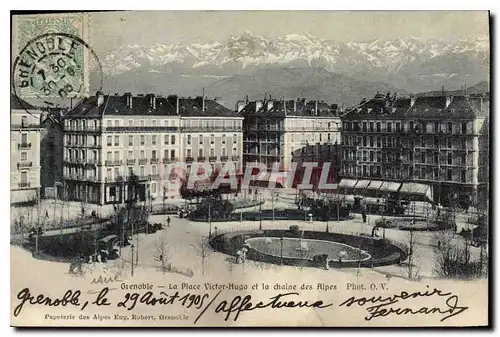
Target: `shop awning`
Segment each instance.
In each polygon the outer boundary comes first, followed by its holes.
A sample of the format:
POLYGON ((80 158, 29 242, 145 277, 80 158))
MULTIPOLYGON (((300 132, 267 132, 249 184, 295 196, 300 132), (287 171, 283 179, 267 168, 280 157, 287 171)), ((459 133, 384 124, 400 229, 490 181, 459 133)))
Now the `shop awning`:
POLYGON ((358 180, 357 184, 355 186, 356 189, 366 189, 370 183, 370 181, 368 180, 358 180))
POLYGON ((430 186, 424 184, 416 183, 404 183, 400 190, 401 193, 416 194, 425 194, 430 187, 430 186))
POLYGON ((342 179, 339 184, 339 187, 349 188, 353 188, 356 185, 357 181, 358 180, 350 179, 342 179))
POLYGON ((369 184, 368 189, 377 190, 379 190, 381 186, 383 183, 383 181, 372 180, 371 182, 370 180, 370 186, 369 184))
POLYGON ((32 190, 15 190, 11 191, 10 196, 10 203, 13 204, 17 204, 30 202, 34 202, 38 199, 37 195, 37 191, 34 189, 30 189, 32 190))
POLYGON ((383 183, 380 188, 381 191, 396 192, 398 191, 401 186, 401 183, 391 182, 383 182, 383 183))
POLYGON ((399 192, 401 193, 413 195, 417 195, 424 196, 430 200, 433 200, 432 188, 428 185, 417 183, 404 183, 401 188, 399 192))
POLYGON ((339 186, 339 184, 337 184, 331 183, 333 184, 328 183, 328 186, 327 184, 325 188, 325 185, 318 185, 318 190, 338 190, 339 186))

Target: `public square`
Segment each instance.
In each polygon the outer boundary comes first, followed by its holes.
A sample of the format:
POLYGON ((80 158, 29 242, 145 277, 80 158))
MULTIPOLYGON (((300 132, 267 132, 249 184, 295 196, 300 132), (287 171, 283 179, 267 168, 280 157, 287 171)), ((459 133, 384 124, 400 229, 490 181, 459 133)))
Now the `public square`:
MULTIPOLYGON (((203 274, 208 275, 213 274, 242 272, 246 273, 260 273, 264 270, 297 269, 301 274, 305 268, 308 273, 339 273, 359 277, 371 276, 408 278, 408 269, 405 264, 368 268, 345 268, 325 271, 299 267, 280 266, 247 260, 244 264, 235 264, 235 258, 216 251, 207 244, 209 233, 215 234, 230 231, 278 229, 286 230, 296 224, 301 230, 322 232, 327 231, 346 234, 371 236, 375 222, 380 219, 381 215, 367 215, 367 222, 363 223, 361 214, 352 213, 349 220, 340 220, 320 221, 312 219, 305 214, 304 220, 260 220, 257 216, 255 221, 232 221, 218 222, 194 221, 174 215, 150 215, 149 223, 161 223, 165 228, 153 234, 135 234, 130 242, 134 247, 134 265, 135 273, 148 273, 152 270, 157 270, 162 266, 158 256, 162 255, 165 263, 170 264, 173 269, 185 273, 203 274), (167 218, 171 219, 170 226, 167 226, 167 218)), ((427 231, 414 231, 413 264, 418 272, 410 278, 436 278, 434 271, 436 258, 435 254, 438 244, 437 232, 427 231)), ((256 206, 244 209, 234 210, 234 212, 254 212, 258 215, 259 209, 268 210, 274 207, 275 211, 286 209, 296 209, 294 191, 285 190, 278 192, 278 197, 271 200, 267 191, 262 191, 256 198, 267 200, 260 208, 256 206)), ((81 203, 66 203, 66 207, 54 207, 54 200, 40 207, 42 213, 56 214, 56 219, 77 218, 81 212, 81 203)), ((131 265, 132 246, 130 245, 121 249, 121 257, 106 264, 131 273, 131 265)), ((409 245, 410 232, 387 227, 383 236, 404 245, 409 245)), ((114 213, 111 205, 99 207, 95 205, 84 205, 85 212, 98 211, 104 216, 114 213)), ((457 231, 471 228, 467 221, 471 214, 457 213, 457 231)), ((47 228, 44 234, 48 236, 80 231, 77 226, 65 229, 55 228, 47 228)), ((59 264, 61 269, 67 271, 69 264, 44 261, 30 257, 23 260, 31 265, 46 264, 59 264)), ((471 246, 471 260, 479 260, 480 248, 471 246)), ((166 201, 170 205, 183 205, 187 201, 180 199, 166 201)), ((429 212, 422 203, 416 206, 417 214, 429 212)), ((17 255, 31 255, 31 253, 14 246, 17 255)), ((455 235, 452 240, 464 241, 463 237, 455 235)), ((20 233, 12 235, 13 240, 20 237, 20 233)), ((22 212, 18 207, 15 211, 22 212)), ((93 270, 91 266, 87 270, 93 270)))

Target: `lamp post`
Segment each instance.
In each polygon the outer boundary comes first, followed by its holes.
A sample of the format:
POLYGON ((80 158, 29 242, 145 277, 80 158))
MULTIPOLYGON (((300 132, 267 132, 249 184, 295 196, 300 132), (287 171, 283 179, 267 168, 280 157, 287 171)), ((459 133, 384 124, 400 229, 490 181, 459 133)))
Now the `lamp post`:
POLYGON ((35 238, 35 252, 38 253, 39 235, 39 233, 40 233, 37 227, 36 231, 35 238))
POLYGON ((210 239, 212 235, 211 234, 211 204, 210 202, 212 201, 209 201, 208 209, 208 213, 209 229, 209 239, 210 239))
POLYGON ((134 255, 134 246, 132 243, 131 248, 131 275, 133 278, 134 274, 134 263, 133 259, 134 255))
POLYGON ((258 198, 259 206, 259 230, 262 230, 262 212, 261 195, 259 191, 259 200, 258 198))
POLYGON ((280 241, 280 255, 281 265, 283 265, 283 240, 284 242, 283 236, 281 236, 280 241))
POLYGON ((165 228, 166 218, 166 211, 165 207, 166 191, 166 186, 164 186, 163 189, 163 205, 164 221, 164 226, 165 228))
POLYGON ((330 204, 328 200, 327 203, 328 207, 327 205, 326 223, 326 231, 328 234, 329 230, 329 222, 330 208, 330 204))

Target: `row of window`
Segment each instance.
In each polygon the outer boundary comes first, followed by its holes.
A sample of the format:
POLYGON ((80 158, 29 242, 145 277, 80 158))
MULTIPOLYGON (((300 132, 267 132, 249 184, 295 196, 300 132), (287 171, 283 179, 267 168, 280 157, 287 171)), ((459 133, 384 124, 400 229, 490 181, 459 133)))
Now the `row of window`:
POLYGON ((407 170, 399 169, 395 167, 388 167, 368 165, 352 166, 343 165, 342 170, 343 174, 349 176, 360 178, 360 177, 375 178, 404 179, 413 180, 411 179, 434 180, 438 181, 441 180, 457 182, 470 182, 472 179, 472 172, 465 169, 441 169, 435 168, 431 170, 424 167, 419 168, 414 170, 412 166, 407 170))
MULTIPOLYGON (((206 138, 202 135, 199 135, 198 138, 198 142, 200 145, 204 144, 204 138, 206 138)), ((187 145, 192 145, 192 138, 194 138, 190 135, 188 135, 187 138, 186 143, 187 141, 187 145)), ((237 134, 233 134, 233 144, 237 144, 238 139, 238 135, 237 134)), ((215 136, 216 135, 212 134, 210 136, 210 144, 214 144, 215 142, 215 136)), ((224 133, 221 138, 221 142, 223 145, 226 144, 226 136, 224 133)))
MULTIPOLYGON (((152 165, 148 171, 145 166, 140 166, 138 171, 135 171, 133 167, 130 166, 125 170, 119 167, 111 168, 107 168, 106 173, 106 179, 112 181, 116 179, 116 178, 126 176, 124 177, 130 176, 133 174, 139 175, 140 177, 144 177, 147 175, 157 176, 158 175, 165 175, 171 168, 165 165, 163 168, 155 165, 152 165)), ((89 170, 85 170, 81 168, 76 168, 72 167, 64 171, 69 175, 86 177, 93 178, 98 178, 97 170, 93 169, 89 170)), ((21 182, 27 182, 27 172, 21 172, 21 182)), ((213 172, 217 164, 210 164, 213 172)), ((187 165, 187 170, 190 170, 190 165, 187 165)), ((160 177, 155 178, 166 179, 166 177, 160 177)), ((154 194, 157 191, 151 190, 154 194)))
MULTIPOLYGON (((86 160, 86 150, 78 150, 68 149, 66 155, 66 159, 70 161, 77 160, 86 160)), ((162 158, 169 158, 173 159, 176 158, 176 149, 165 149, 163 155, 165 156, 162 158)), ((90 160, 97 161, 99 157, 98 153, 95 149, 94 151, 90 152, 90 160)), ((121 151, 114 151, 114 160, 122 160, 121 151)), ((158 154, 157 150, 151 150, 150 155, 150 159, 157 159, 158 154)), ((111 161, 113 160, 113 152, 109 150, 106 154, 106 160, 111 161)), ((146 153, 144 149, 139 152, 139 159, 146 159, 146 153)), ((127 159, 134 159, 134 151, 128 151, 127 159)), ((192 157, 192 149, 186 149, 186 157, 192 157)), ((235 146, 232 149, 231 155, 238 155, 238 150, 235 146)), ((221 152, 221 156, 227 156, 227 149, 222 147, 221 152)), ((215 148, 211 148, 208 156, 215 156, 215 148)), ((204 153, 203 149, 198 149, 198 157, 203 157, 204 153)))
MULTIPOLYGON (((148 137, 148 144, 154 145, 158 145, 158 141, 162 138, 160 136, 154 135, 151 136, 151 143, 149 143, 149 136, 143 135, 138 136, 128 135, 128 146, 134 146, 134 138, 139 137, 139 143, 142 147, 146 145, 146 137, 148 137)), ((106 141, 107 146, 120 146, 120 136, 117 135, 113 136, 107 136, 106 141)), ((163 145, 176 145, 176 135, 164 135, 163 140, 163 145)))
POLYGON ((407 148, 419 147, 440 148, 456 149, 465 150, 465 149, 472 150, 471 142, 464 138, 459 139, 452 137, 448 137, 444 138, 440 137, 422 137, 416 142, 398 137, 384 136, 342 136, 342 143, 346 146, 380 147, 395 147, 399 148, 403 146, 407 148))
POLYGON ((437 122, 430 123, 424 122, 416 122, 410 121, 408 122, 344 122, 343 127, 344 131, 380 132, 419 131, 423 133, 441 132, 454 133, 458 133, 467 134, 468 130, 468 123, 466 122, 457 123, 449 122, 445 123, 437 122))
POLYGON ((425 152, 421 152, 418 156, 411 152, 407 155, 401 155, 389 152, 388 153, 379 151, 365 151, 365 150, 357 152, 353 150, 343 150, 343 159, 348 160, 357 160, 365 162, 376 162, 393 163, 412 162, 426 164, 433 164, 438 165, 438 164, 459 165, 466 165, 472 166, 472 158, 469 154, 469 159, 468 163, 466 154, 457 155, 449 152, 445 154, 434 153, 433 155, 429 155, 425 152), (419 159, 421 161, 415 161, 419 159))
MULTIPOLYGON (((148 126, 157 127, 155 126, 176 127, 181 125, 180 119, 166 119, 162 120, 150 119, 130 119, 126 121, 122 119, 105 119, 105 127, 113 127, 127 126, 131 127, 138 126, 143 127, 148 126)), ((208 129, 212 127, 235 127, 233 128, 241 127, 241 120, 212 120, 184 120, 184 126, 189 127, 200 127, 208 129)), ((68 119, 65 122, 65 127, 76 130, 78 129, 83 130, 87 128, 96 129, 100 126, 100 120, 68 119)))

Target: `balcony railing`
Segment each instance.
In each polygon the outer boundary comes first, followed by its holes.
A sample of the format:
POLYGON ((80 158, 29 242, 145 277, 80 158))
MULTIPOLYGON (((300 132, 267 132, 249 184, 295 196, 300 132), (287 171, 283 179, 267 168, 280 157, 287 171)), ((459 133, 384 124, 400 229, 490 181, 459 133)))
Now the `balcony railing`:
POLYGON ((99 160, 97 159, 88 159, 83 161, 85 161, 85 164, 92 165, 97 165, 99 164, 99 160))
POLYGON ((65 129, 63 130, 67 131, 86 132, 101 132, 102 130, 103 129, 99 126, 96 127, 94 126, 79 127, 73 126, 68 126, 63 128, 65 129))
POLYGON ((240 156, 238 155, 233 155, 232 157, 232 161, 239 161, 240 160, 240 156))
POLYGON ((146 164, 148 160, 146 159, 148 158, 143 158, 139 159, 139 164, 142 165, 146 164))
POLYGON ((222 162, 226 162, 228 160, 228 156, 222 156, 220 157, 221 161, 222 162))
POLYGON ((178 158, 176 157, 173 157, 169 158, 163 158, 163 160, 162 160, 164 164, 166 164, 176 162, 178 161, 178 158))
POLYGON ((149 175, 148 176, 148 180, 158 180, 160 179, 160 175, 158 174, 151 174, 149 175))
POLYGON ((22 123, 18 124, 11 124, 11 129, 37 129, 41 128, 41 126, 40 124, 30 123, 22 123))
POLYGON ((31 148, 31 143, 19 143, 18 145, 18 149, 21 150, 26 150, 31 148))
POLYGON ((185 161, 186 159, 186 162, 193 162, 194 158, 192 157, 186 157, 185 161))
POLYGON ((31 186, 30 182, 19 182, 18 184, 19 188, 26 188, 31 186))
POLYGON ((108 127, 104 127, 104 131, 111 132, 177 132, 179 127, 173 126, 119 126, 106 126, 108 127))
POLYGON ((209 159, 210 162, 215 162, 217 160, 217 156, 210 156, 209 159))
POLYGON ((136 159, 127 159, 126 161, 127 165, 134 165, 136 161, 136 159))
POLYGON ((238 127, 226 126, 227 127, 219 126, 184 126, 186 127, 181 127, 181 131, 184 132, 195 131, 220 132, 227 131, 240 132, 243 130, 242 127, 238 127))
POLYGON ((123 161, 121 160, 106 160, 105 162, 105 166, 121 166, 123 163, 123 161))
POLYGON ((32 162, 30 161, 28 162, 21 162, 17 163, 17 165, 18 169, 23 168, 28 168, 32 167, 32 162))
POLYGON ((69 180, 76 180, 76 176, 77 178, 76 174, 64 174, 64 179, 69 180))
MULTIPOLYGON (((87 144, 86 147, 94 149, 100 149, 102 147, 101 144, 87 144)), ((69 146, 73 146, 70 144, 66 145, 69 146)))
POLYGON ((150 161, 151 164, 157 164, 159 162, 159 158, 151 158, 150 161))
POLYGON ((206 158, 205 156, 199 156, 197 159, 198 162, 204 162, 206 158))

